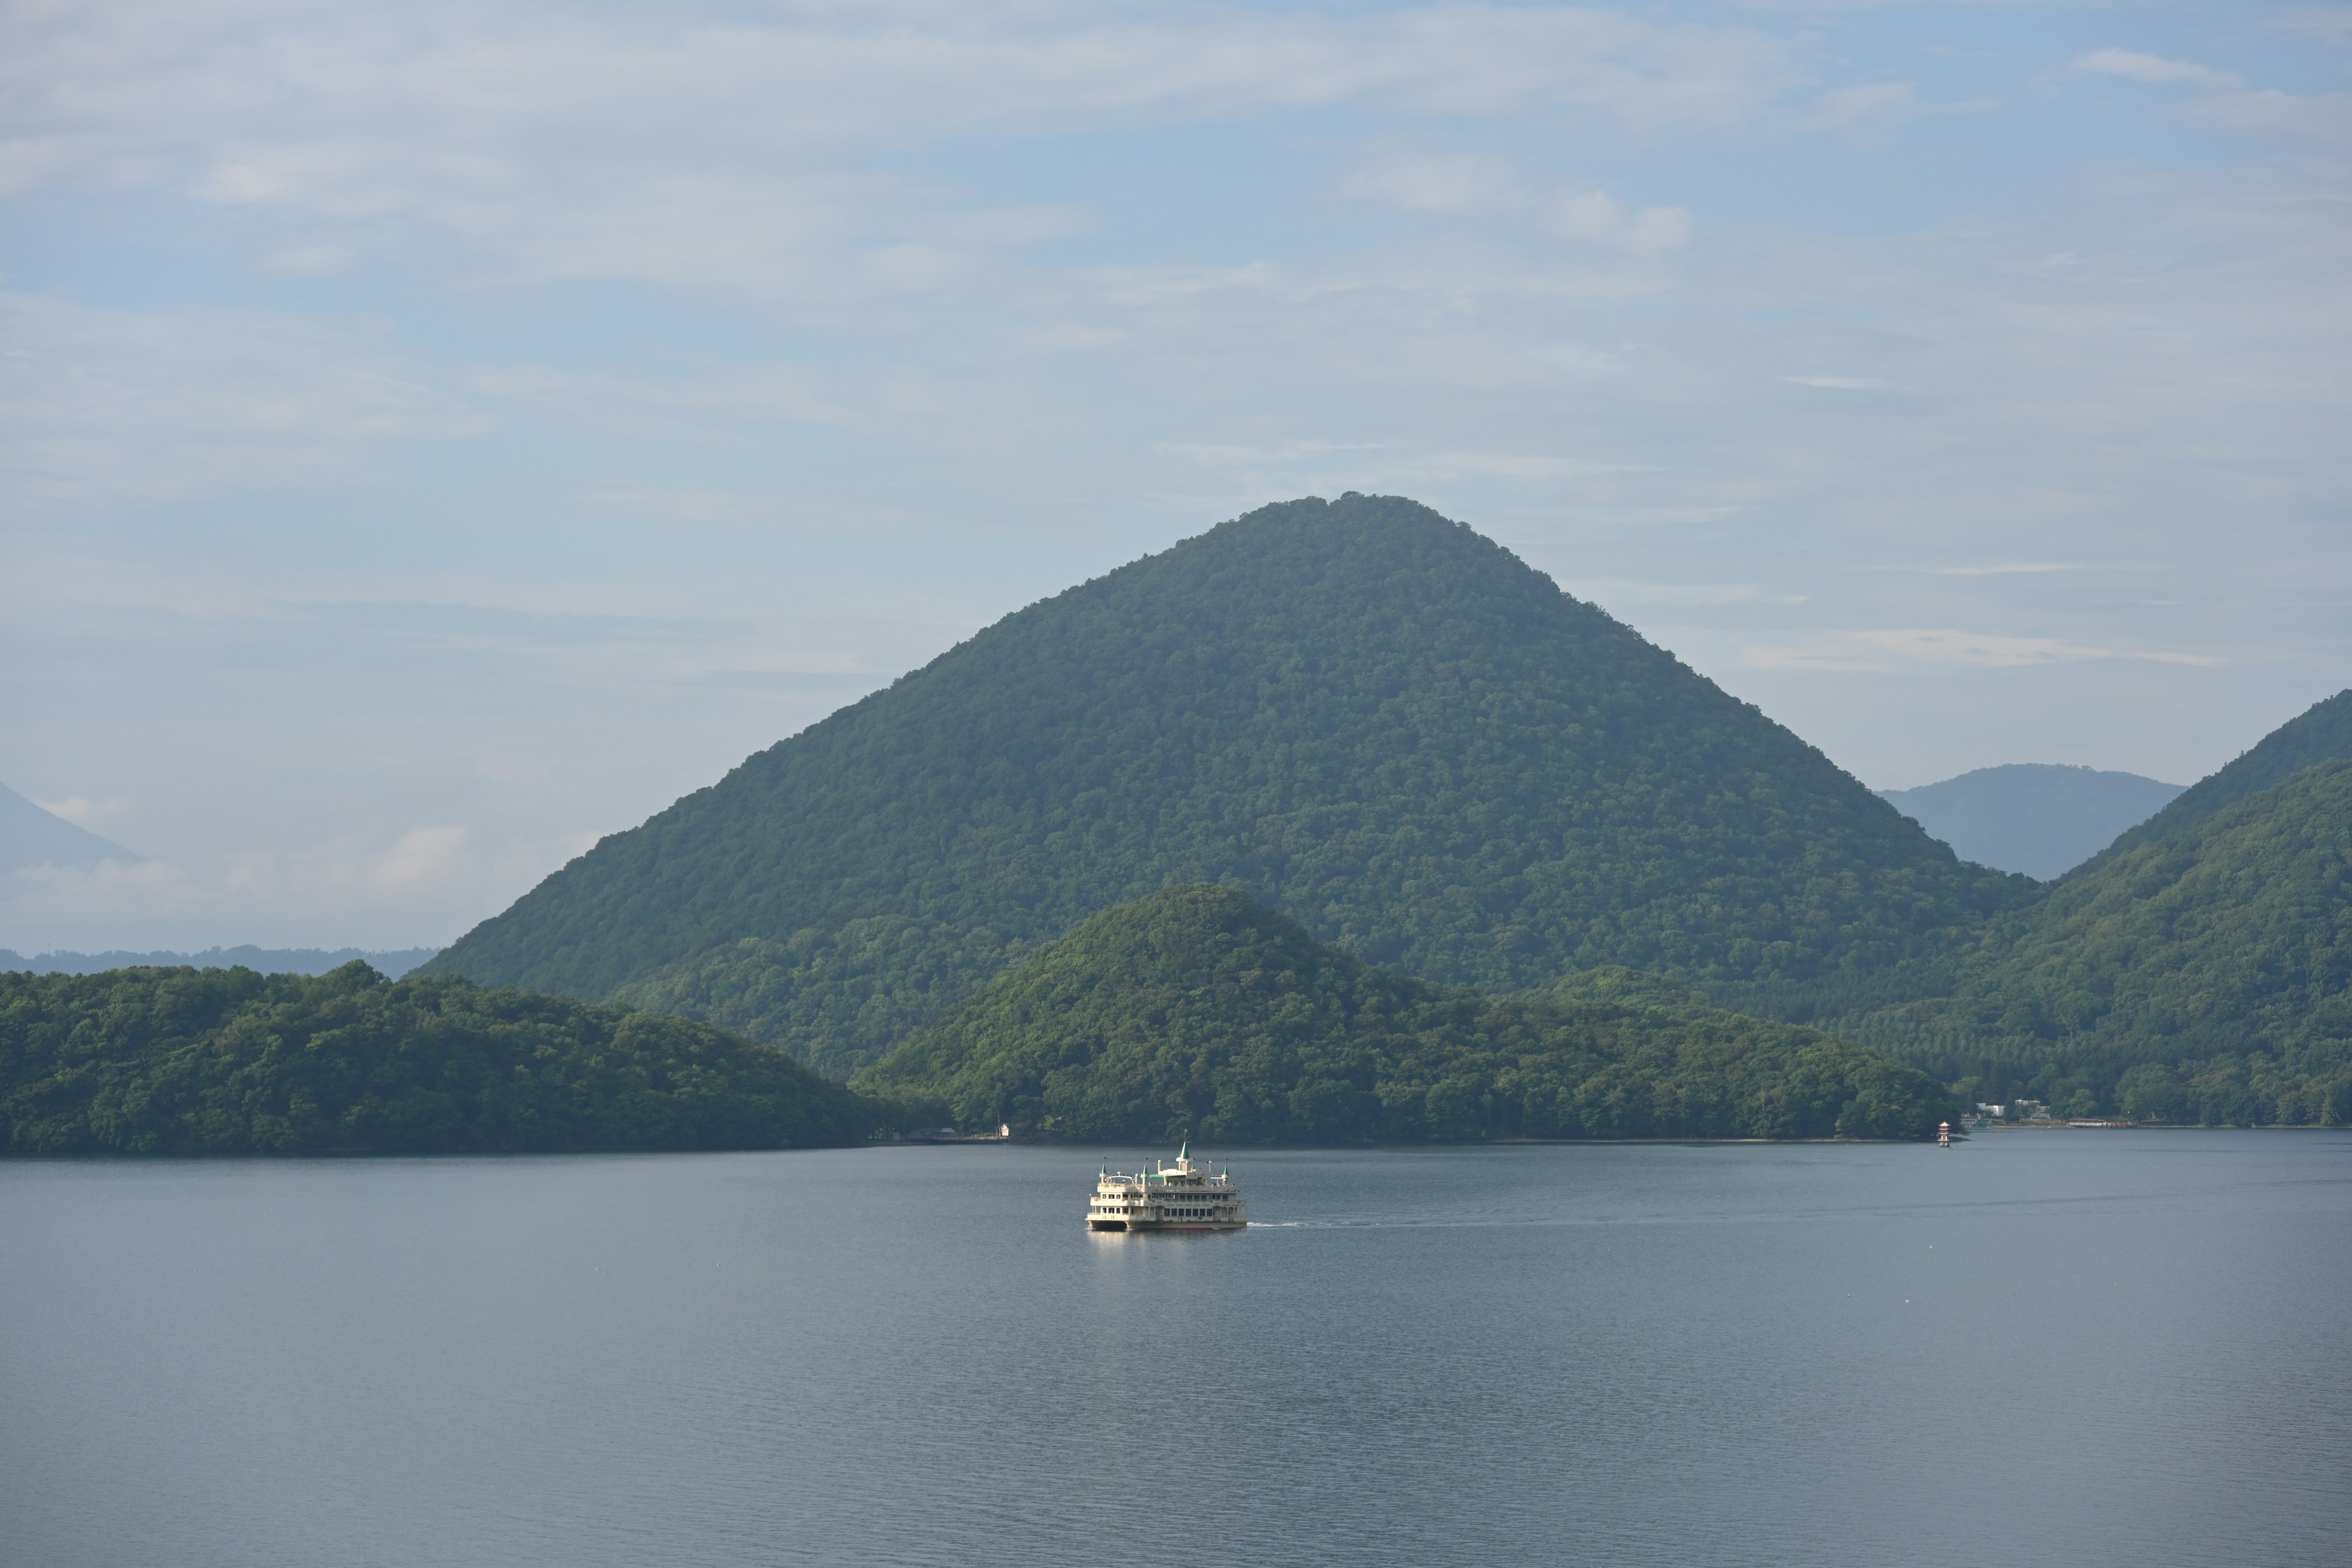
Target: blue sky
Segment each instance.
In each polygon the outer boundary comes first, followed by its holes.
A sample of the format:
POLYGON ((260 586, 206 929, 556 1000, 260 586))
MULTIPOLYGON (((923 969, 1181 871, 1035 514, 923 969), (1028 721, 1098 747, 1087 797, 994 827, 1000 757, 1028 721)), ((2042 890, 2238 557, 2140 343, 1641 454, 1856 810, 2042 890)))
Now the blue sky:
POLYGON ((442 942, 571 856, 1015 607, 1269 500, 1352 489, 1410 494, 1483 530, 1885 787, 2015 760, 2081 763, 2189 782, 2348 679, 2352 301, 2352 5, 2114 3, 1223 6, 1197 4, 501 5, 131 0, 16 8, 0 26, 0 479, 5 515, 0 781, 152 858, 140 867, 21 873, 0 891, 0 947, 442 942))

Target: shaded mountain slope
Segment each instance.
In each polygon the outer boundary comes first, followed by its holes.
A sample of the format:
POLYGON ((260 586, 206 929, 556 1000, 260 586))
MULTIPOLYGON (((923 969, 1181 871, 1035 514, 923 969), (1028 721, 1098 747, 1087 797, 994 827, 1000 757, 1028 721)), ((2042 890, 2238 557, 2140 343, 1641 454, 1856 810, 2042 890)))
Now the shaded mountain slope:
POLYGON ((1388 973, 1312 939, 1302 927, 1228 887, 1175 887, 1092 918, 991 984, 856 1080, 871 1092, 942 1101, 961 1125, 1099 1140, 1313 1142, 1539 1137, 1927 1137, 1953 1107, 1939 1084, 1888 1058, 1810 1030, 1693 1007, 1668 1009, 1634 981, 1622 998, 1495 999, 1388 973))
POLYGON ((2009 764, 1980 769, 1920 787, 1879 793, 1966 860, 2047 881, 2055 879, 2095 854, 2183 793, 2182 787, 2130 773, 2055 764, 2009 764))
POLYGON ((2323 762, 2352 758, 2352 689, 2323 700, 2275 730, 2233 761, 2188 789, 2155 816, 2121 834, 2114 843, 2076 870, 2084 872, 2108 859, 2210 817, 2231 805, 2281 783, 2300 770, 2323 762))
POLYGON ((0 973, 0 1147, 16 1153, 421 1152, 763 1148, 856 1142, 873 1131, 877 1109, 769 1048, 688 1020, 632 1014, 514 991, 487 992, 459 978, 392 983, 357 962, 322 976, 262 975, 247 969, 130 969, 89 975, 0 973))
POLYGON ((2218 1100, 2183 1099, 2190 1121, 2310 1122, 2352 1121, 2352 761, 2325 762, 2153 840, 2123 849, 2053 887, 2042 901, 1997 921, 1982 944, 1958 965, 1954 994, 1832 1024, 1908 1055, 1952 1079, 1969 1073, 2051 1097, 2061 1109, 2159 1112, 2144 1094, 2135 1107, 2131 1084, 2209 1079, 2218 1100))
POLYGON ((1809 745, 1475 532, 1408 500, 1352 496, 1267 507, 1007 617, 918 671, 759 755, 637 828, 605 839, 425 968, 685 1013, 777 1042, 834 1071, 871 1060, 1024 952, 1094 912, 1178 882, 1234 880, 1362 958, 1428 978, 1507 991, 1575 967, 1631 963, 1710 978, 1810 974, 1936 950, 2031 889, 1966 865, 1809 745))
POLYGON ((142 857, 49 812, 4 785, 0 785, 0 875, 21 868, 46 865, 72 866, 93 865, 109 859, 126 865, 138 862, 142 857))

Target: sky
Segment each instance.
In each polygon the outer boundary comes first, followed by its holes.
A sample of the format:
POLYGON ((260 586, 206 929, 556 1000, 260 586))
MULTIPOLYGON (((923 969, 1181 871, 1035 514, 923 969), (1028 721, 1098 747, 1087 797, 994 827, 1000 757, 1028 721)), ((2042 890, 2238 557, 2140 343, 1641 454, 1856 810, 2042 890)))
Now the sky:
POLYGON ((1885 788, 2008 762, 2063 762, 2192 782, 2352 675, 2352 5, 2219 2, 1164 5, 1124 0, 840 4, 13 0, 0 36, 0 782, 147 858, 136 865, 20 871, 0 885, 0 946, 19 949, 446 943, 572 857, 1024 605, 1272 500, 1353 490, 1409 495, 1484 531, 1885 788))

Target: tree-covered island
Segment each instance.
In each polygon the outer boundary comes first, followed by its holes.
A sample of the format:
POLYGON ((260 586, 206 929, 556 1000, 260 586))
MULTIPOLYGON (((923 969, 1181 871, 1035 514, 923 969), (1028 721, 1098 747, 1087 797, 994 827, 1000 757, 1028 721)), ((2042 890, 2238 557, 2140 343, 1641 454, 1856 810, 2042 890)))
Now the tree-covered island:
POLYGON ((385 1153, 768 1148, 847 1144, 866 1139, 887 1112, 771 1048, 690 1020, 603 1007, 511 989, 490 991, 457 977, 391 982, 357 961, 322 976, 260 974, 247 969, 127 969, 84 975, 0 973, 0 1147, 13 1153, 385 1153))
POLYGON ((853 1082, 866 1091, 904 1100, 917 1116, 935 1106, 960 1124, 1090 1141, 1169 1141, 1186 1132, 1220 1143, 1457 1141, 1504 1138, 1927 1138, 1958 1109, 1940 1085, 1916 1068, 1811 1029, 1721 1013, 1621 970, 1583 976, 1572 989, 1498 999, 1385 973, 1325 943, 1234 888, 1176 887, 1094 917, 1003 975, 853 1082))

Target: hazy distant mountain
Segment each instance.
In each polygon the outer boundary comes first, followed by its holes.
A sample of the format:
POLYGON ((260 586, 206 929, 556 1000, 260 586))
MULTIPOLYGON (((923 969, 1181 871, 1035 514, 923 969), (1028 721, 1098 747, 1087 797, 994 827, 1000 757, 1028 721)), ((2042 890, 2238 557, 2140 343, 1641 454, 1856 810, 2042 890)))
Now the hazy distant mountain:
POLYGON ((2325 762, 2352 759, 2352 689, 2322 700, 2277 729, 2230 763, 2189 788, 2160 812, 2122 835, 2097 856, 2101 862, 2150 841, 2177 832, 2256 794, 2272 788, 2302 770, 2325 762))
POLYGON ((47 865, 72 866, 91 865, 109 859, 127 864, 138 862, 143 858, 47 811, 0 784, 0 876, 20 868, 47 865))
POLYGON ((30 971, 35 973, 82 974, 131 967, 248 968, 266 974, 289 973, 320 976, 355 960, 364 962, 389 979, 399 979, 440 951, 430 947, 384 951, 366 951, 350 947, 332 951, 311 949, 277 950, 244 945, 233 948, 214 947, 198 952, 110 951, 92 954, 60 950, 28 959, 10 950, 0 949, 0 971, 30 971))
POLYGON ((609 837, 427 965, 435 971, 705 1017, 840 1072, 872 1061, 1029 950, 1093 914, 1174 883, 1233 881, 1359 958, 1430 980, 1504 991, 1612 963, 1739 978, 1808 974, 1937 950, 2030 891, 2021 881, 1963 863, 1807 742, 1470 529, 1402 498, 1350 496, 1271 505, 1008 616, 929 664, 757 756, 635 829, 609 837))
POLYGON ((2183 793, 2184 787, 2126 773, 2054 764, 2007 764, 1973 771, 1934 784, 1879 793, 1968 861, 2052 880, 2107 847, 2119 834, 2149 817, 2183 793))

